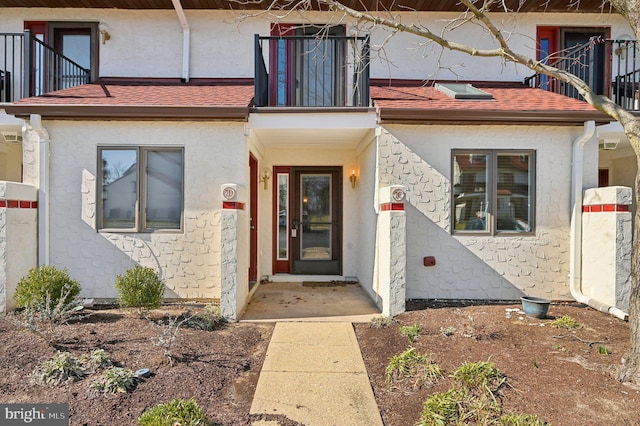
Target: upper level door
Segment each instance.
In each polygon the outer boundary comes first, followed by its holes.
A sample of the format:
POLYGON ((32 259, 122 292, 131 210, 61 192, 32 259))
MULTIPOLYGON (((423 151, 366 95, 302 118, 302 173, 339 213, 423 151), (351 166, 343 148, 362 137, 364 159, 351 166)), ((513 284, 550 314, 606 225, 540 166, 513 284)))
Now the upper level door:
POLYGON ((40 95, 47 92, 75 86, 89 82, 85 79, 79 80, 78 68, 70 65, 69 61, 84 69, 89 70, 90 81, 95 81, 98 76, 98 24, 91 22, 66 22, 28 21, 25 25, 25 29, 29 29, 34 37, 57 53, 62 55, 68 60, 64 61, 55 58, 40 44, 35 45, 32 59, 33 69, 31 75, 33 89, 31 95, 40 95))
MULTIPOLYGON (((608 88, 609 72, 607 45, 603 43, 589 43, 592 37, 607 39, 610 33, 610 29, 605 27, 548 27, 537 27, 537 38, 538 54, 537 59, 545 63, 564 69, 581 78, 599 94, 608 94, 608 88)), ((564 83, 560 83, 546 76, 541 76, 539 84, 542 89, 558 92, 569 96, 578 98, 578 93, 573 87, 564 83)))
POLYGON ((270 41, 270 73, 271 83, 270 104, 277 106, 344 106, 346 101, 345 61, 346 49, 344 36, 346 31, 343 26, 328 27, 324 26, 285 24, 272 25, 271 36, 287 37, 270 41))

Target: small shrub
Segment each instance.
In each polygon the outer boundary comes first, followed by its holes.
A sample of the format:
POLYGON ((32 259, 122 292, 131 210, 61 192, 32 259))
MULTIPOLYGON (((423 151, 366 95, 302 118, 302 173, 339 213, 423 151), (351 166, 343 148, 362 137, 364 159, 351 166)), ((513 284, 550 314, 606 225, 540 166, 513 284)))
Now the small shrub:
POLYGON ((369 325, 370 328, 386 328, 397 323, 398 322, 395 318, 387 316, 378 316, 380 317, 375 317, 370 320, 369 325))
POLYGON ((407 337, 411 343, 414 343, 415 339, 417 338, 421 331, 422 330, 420 326, 416 324, 415 324, 411 326, 401 326, 399 330, 402 335, 407 337))
POLYGON ((81 301, 77 297, 70 300, 65 296, 71 291, 64 288, 62 295, 55 304, 51 301, 51 297, 48 293, 44 299, 35 301, 33 305, 25 307, 21 316, 12 314, 10 317, 13 322, 33 332, 41 337, 49 344, 55 347, 63 335, 61 326, 67 323, 78 311, 82 310, 81 301))
POLYGON ((218 329, 222 324, 226 323, 226 320, 222 314, 219 305, 211 304, 206 304, 203 312, 192 316, 185 324, 187 327, 200 330, 211 331, 218 329))
POLYGON ((605 346, 599 345, 597 348, 597 350, 598 354, 605 355, 609 355, 610 353, 609 349, 605 346))
POLYGON ((545 422, 535 415, 529 415, 523 414, 517 415, 511 414, 507 414, 500 417, 499 421, 501 426, 548 426, 549 424, 545 422))
POLYGON ((95 349, 89 353, 81 355, 78 361, 80 365, 85 372, 92 373, 102 369, 108 368, 113 365, 108 353, 102 349, 95 349))
POLYGON ((106 370, 105 370, 103 374, 92 382, 89 387, 94 396, 103 395, 112 395, 118 393, 126 393, 132 391, 136 386, 139 380, 133 371, 124 368, 116 367, 112 367, 106 370))
POLYGON ((40 266, 31 269, 25 277, 21 278, 17 285, 14 297, 17 307, 34 308, 38 308, 44 305, 51 306, 57 305, 62 301, 62 305, 67 305, 73 302, 78 296, 80 292, 80 286, 78 282, 70 278, 66 269, 61 270, 53 266, 40 266))
POLYGON ((493 363, 486 361, 479 361, 473 363, 465 362, 462 366, 455 370, 453 376, 455 381, 462 387, 468 390, 485 390, 490 393, 497 391, 502 385, 506 379, 503 373, 498 370, 493 363))
POLYGON ((575 319, 568 315, 564 315, 563 317, 557 318, 550 323, 551 326, 556 328, 569 330, 578 328, 580 325, 575 319))
POLYGON ((157 405, 144 412, 138 419, 138 426, 173 426, 177 425, 184 426, 203 426, 211 424, 203 410, 193 398, 188 400, 176 399, 164 404, 157 405))
POLYGON ((457 331, 457 329, 456 328, 452 326, 447 326, 449 327, 440 327, 440 334, 444 335, 442 336, 448 337, 453 336, 457 331))
POLYGON ((411 347, 399 355, 391 357, 386 368, 386 379, 388 383, 392 383, 406 379, 412 379, 415 387, 423 382, 428 383, 433 383, 443 377, 444 373, 442 369, 438 364, 433 362, 430 355, 423 355, 417 352, 415 348, 411 347))
POLYGON ((421 419, 416 426, 435 426, 464 424, 461 417, 462 407, 466 398, 466 394, 464 390, 452 388, 446 392, 438 393, 434 394, 425 401, 421 415, 421 419))
POLYGON ((125 308, 139 308, 143 310, 157 309, 161 304, 164 291, 164 284, 160 279, 157 273, 151 268, 136 265, 134 268, 129 269, 122 275, 118 275, 116 279, 115 286, 119 293, 118 299, 120 307, 125 308))
POLYGON ((58 352, 49 360, 44 361, 41 365, 36 368, 35 374, 41 383, 57 385, 70 380, 78 381, 85 375, 77 360, 70 352, 58 352))
POLYGON ((166 357, 171 365, 173 362, 173 347, 178 337, 180 327, 184 324, 189 322, 194 316, 184 315, 186 316, 168 317, 166 324, 162 321, 156 321, 158 322, 151 321, 152 326, 160 330, 160 335, 150 338, 155 345, 162 348, 166 357))

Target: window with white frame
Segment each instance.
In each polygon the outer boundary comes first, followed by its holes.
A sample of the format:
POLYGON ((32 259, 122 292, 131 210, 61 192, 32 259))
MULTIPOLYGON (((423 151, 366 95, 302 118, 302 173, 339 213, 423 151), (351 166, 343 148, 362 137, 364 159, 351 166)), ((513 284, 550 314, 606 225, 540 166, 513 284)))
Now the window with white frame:
POLYGON ((98 147, 99 203, 98 228, 102 230, 113 230, 135 232, 151 232, 161 230, 180 230, 182 226, 183 204, 183 149, 172 147, 98 147))
POLYGON ((534 232, 535 169, 535 152, 530 150, 525 151, 515 150, 453 150, 452 155, 453 212, 452 217, 454 233, 475 233, 491 235, 500 234, 518 234, 534 232))

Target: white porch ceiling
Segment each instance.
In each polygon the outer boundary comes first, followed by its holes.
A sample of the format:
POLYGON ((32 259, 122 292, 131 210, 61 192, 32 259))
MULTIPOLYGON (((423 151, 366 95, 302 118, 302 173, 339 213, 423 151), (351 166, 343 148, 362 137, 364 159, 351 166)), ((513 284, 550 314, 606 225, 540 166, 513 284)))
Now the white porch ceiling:
POLYGON ((250 115, 247 127, 250 137, 255 139, 266 147, 283 148, 287 147, 353 149, 377 127, 376 114, 372 111, 350 113, 320 112, 291 113, 285 112, 257 112, 250 115))

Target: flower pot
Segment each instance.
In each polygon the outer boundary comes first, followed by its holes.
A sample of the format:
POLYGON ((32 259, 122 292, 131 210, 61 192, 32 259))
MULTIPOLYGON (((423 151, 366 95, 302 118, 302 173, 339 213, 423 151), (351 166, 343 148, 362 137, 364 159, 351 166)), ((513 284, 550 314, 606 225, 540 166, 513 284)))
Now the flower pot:
POLYGON ((527 296, 523 296, 521 299, 523 309, 525 313, 528 317, 539 318, 546 318, 549 306, 551 302, 549 300, 541 298, 527 296))

